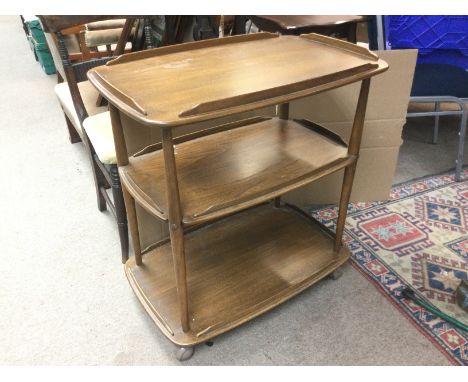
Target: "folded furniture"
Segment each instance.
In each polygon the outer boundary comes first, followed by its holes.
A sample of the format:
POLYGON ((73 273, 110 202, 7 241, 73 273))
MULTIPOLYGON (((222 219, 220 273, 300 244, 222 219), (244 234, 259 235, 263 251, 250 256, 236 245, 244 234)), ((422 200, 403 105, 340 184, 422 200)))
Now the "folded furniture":
POLYGON ((358 23, 367 21, 366 16, 352 15, 262 15, 249 16, 250 20, 261 30, 267 32, 279 33, 286 35, 298 35, 306 33, 317 33, 327 35, 332 35, 335 37, 345 38, 351 42, 356 43, 356 28, 358 23))
POLYGON ((122 56, 88 72, 88 79, 109 102, 117 158, 135 255, 125 263, 125 272, 131 287, 147 312, 167 338, 180 347, 178 359, 187 359, 193 352, 193 347, 233 328, 269 310, 296 295, 324 277, 333 274, 350 256, 349 250, 342 246, 342 236, 360 143, 371 77, 385 71, 388 66, 374 54, 353 44, 320 35, 284 36, 268 33, 260 33, 189 43, 122 56), (362 80, 351 139, 348 144, 339 136, 309 120, 289 120, 288 114, 289 101, 362 80), (281 195, 341 169, 345 169, 336 233, 331 232, 297 208, 282 201, 281 195), (141 249, 136 204, 169 225, 169 236, 141 249), (129 128, 140 130, 158 128, 162 135, 162 142, 152 143, 129 157, 125 132, 129 128), (254 117, 217 125, 217 119, 263 108, 277 104, 277 117, 254 117), (212 127, 177 136, 178 129, 201 122, 213 122, 212 127))
POLYGON ((455 167, 455 175, 456 181, 460 181, 462 168, 468 111, 468 49, 467 44, 468 16, 464 15, 393 15, 384 17, 386 45, 390 49, 399 49, 418 48, 418 58, 410 101, 412 107, 418 108, 423 104, 434 103, 434 109, 429 111, 410 111, 406 117, 435 116, 432 142, 437 144, 439 121, 440 116, 453 115, 460 117, 459 139, 455 167))
POLYGON ((457 182, 462 180, 462 171, 464 159, 464 150, 468 117, 468 72, 462 68, 453 65, 445 64, 418 64, 416 67, 410 101, 412 105, 434 103, 434 110, 430 111, 416 111, 410 110, 407 115, 408 118, 431 116, 435 117, 432 142, 436 145, 438 138, 439 122, 440 116, 444 116, 451 115, 460 117, 459 130, 458 134, 459 138, 458 147, 455 162, 455 179, 457 182), (456 108, 445 107, 449 105, 456 108))

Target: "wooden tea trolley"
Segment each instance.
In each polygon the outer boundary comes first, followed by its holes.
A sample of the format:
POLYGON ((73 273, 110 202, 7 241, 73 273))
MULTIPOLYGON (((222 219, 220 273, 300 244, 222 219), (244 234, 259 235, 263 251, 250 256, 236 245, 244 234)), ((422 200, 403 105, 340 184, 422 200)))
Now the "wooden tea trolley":
POLYGON ((177 45, 124 55, 88 72, 88 78, 109 102, 117 157, 135 255, 126 262, 125 271, 130 284, 139 300, 161 331, 180 348, 178 359, 186 359, 192 355, 194 347, 267 311, 296 295, 324 277, 331 274, 349 258, 350 254, 341 241, 360 144, 371 77, 386 70, 388 65, 368 50, 346 42, 314 34, 291 36, 260 33, 177 45), (362 81, 353 128, 348 145, 341 137, 309 120, 288 120, 289 101, 352 83, 362 81), (297 208, 282 202, 281 195, 344 168, 345 169, 336 234, 332 233, 297 208), (135 202, 154 217, 168 222, 170 237, 141 250, 135 202), (129 116, 137 129, 161 128, 162 142, 149 145, 129 158, 123 126, 129 116), (278 104, 275 118, 257 117, 238 120, 175 137, 178 127, 252 111, 278 104))

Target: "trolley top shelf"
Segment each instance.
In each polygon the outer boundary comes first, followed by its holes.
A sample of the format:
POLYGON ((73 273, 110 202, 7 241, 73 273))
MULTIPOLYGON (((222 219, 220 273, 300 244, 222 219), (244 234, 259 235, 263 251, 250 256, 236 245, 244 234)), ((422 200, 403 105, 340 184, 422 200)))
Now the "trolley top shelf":
POLYGON ((387 69, 388 65, 367 49, 339 40, 315 34, 296 36, 280 36, 269 33, 258 33, 176 45, 123 55, 103 66, 88 71, 88 78, 109 102, 134 119, 148 125, 157 126, 174 126, 217 118, 281 103, 368 78, 387 69))

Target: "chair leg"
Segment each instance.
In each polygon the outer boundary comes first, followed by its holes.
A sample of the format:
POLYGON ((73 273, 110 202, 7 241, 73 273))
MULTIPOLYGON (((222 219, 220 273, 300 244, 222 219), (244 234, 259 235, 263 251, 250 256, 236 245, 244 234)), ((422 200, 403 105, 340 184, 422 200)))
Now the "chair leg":
POLYGON ((355 44, 357 43, 357 23, 349 23, 347 34, 347 41, 355 44))
POLYGON ((129 247, 128 226, 127 221, 127 217, 124 200, 122 189, 118 172, 118 168, 117 165, 110 165, 110 175, 112 183, 112 191, 116 217, 121 247, 122 264, 128 260, 129 247))
POLYGON ((72 123, 69 119, 67 115, 64 113, 65 118, 69 134, 69 139, 72 144, 77 143, 82 141, 81 137, 72 123))
POLYGON ((461 118, 459 136, 459 144, 456 162, 456 168, 455 179, 458 183, 461 179, 461 174, 463 165, 464 157, 464 148, 466 132, 468 115, 468 111, 464 110, 461 118))
POLYGON ((102 212, 106 210, 107 208, 106 200, 100 191, 104 192, 108 185, 107 181, 104 175, 94 159, 94 155, 95 153, 90 141, 85 131, 83 129, 83 137, 85 145, 88 155, 90 159, 93 175, 97 199, 98 209, 102 212))
POLYGON ((135 200, 123 186, 122 188, 123 194, 125 202, 127 213, 127 218, 130 223, 130 233, 132 241, 135 261, 135 265, 141 266, 142 262, 141 247, 136 208, 135 200))

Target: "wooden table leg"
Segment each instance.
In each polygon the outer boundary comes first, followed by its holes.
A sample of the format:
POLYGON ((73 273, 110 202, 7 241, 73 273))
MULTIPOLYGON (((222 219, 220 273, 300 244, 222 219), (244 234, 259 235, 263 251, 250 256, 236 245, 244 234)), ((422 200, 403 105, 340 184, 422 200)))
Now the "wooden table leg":
MULTIPOLYGON (((277 117, 283 120, 288 120, 289 118, 289 103, 290 102, 277 105, 277 117)), ((279 197, 274 198, 274 205, 277 209, 281 207, 281 196, 277 196, 279 197)))
POLYGON ((138 218, 137 220, 135 201, 133 197, 129 193, 126 189, 124 185, 120 188, 122 189, 124 198, 127 215, 127 219, 133 246, 135 259, 135 264, 140 266, 142 263, 141 247, 140 240, 138 225, 138 218))
POLYGON ((289 119, 289 103, 278 104, 278 116, 280 119, 287 120, 289 119))
POLYGON ((370 78, 362 81, 359 97, 354 120, 348 148, 348 154, 356 157, 355 161, 345 169, 341 195, 339 205, 339 211, 336 228, 336 234, 335 238, 334 251, 338 253, 342 244, 342 236, 343 234, 349 200, 351 193, 360 147, 365 116, 370 85, 370 78))
POLYGON ((189 331, 188 302, 185 253, 184 242, 184 233, 182 225, 182 215, 178 185, 173 141, 171 128, 163 128, 162 140, 166 177, 166 183, 169 212, 169 227, 176 282, 178 294, 182 328, 184 332, 189 331))
MULTIPOLYGON (((127 191, 124 184, 121 184, 127 215, 127 220, 133 245, 135 260, 136 265, 142 265, 141 249, 140 244, 140 240, 138 228, 138 221, 136 213, 135 200, 127 191)), ((120 112, 112 103, 109 107, 115 146, 116 151, 117 163, 119 167, 125 166, 129 164, 128 154, 126 146, 125 138, 120 118, 120 112)))

